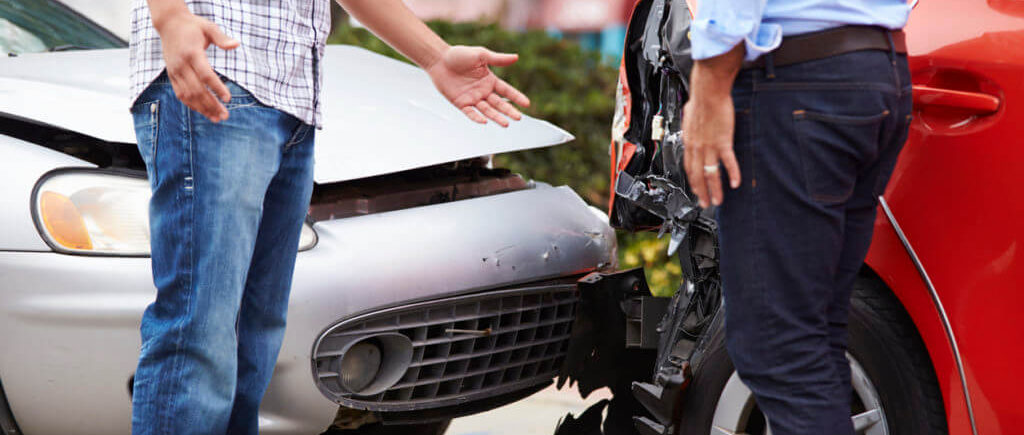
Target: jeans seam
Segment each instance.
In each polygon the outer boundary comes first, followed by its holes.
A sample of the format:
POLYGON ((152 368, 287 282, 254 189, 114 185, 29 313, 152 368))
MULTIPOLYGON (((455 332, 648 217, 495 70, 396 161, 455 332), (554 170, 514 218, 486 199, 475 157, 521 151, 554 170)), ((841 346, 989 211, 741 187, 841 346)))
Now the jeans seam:
POLYGON ((897 95, 901 92, 899 88, 894 88, 891 83, 867 82, 786 82, 774 81, 766 83, 757 83, 755 80, 754 87, 754 92, 789 91, 814 90, 845 91, 859 91, 872 90, 897 95))
POLYGON ((151 155, 153 171, 153 179, 157 181, 159 172, 157 166, 159 143, 159 120, 160 106, 159 100, 152 103, 154 108, 151 112, 151 136, 152 134, 151 140, 153 149, 151 155))
MULTIPOLYGON (((757 112, 758 93, 756 89, 758 83, 755 81, 750 104, 750 147, 749 151, 751 164, 752 181, 757 179, 757 155, 759 151, 756 140, 759 126, 757 112)), ((754 234, 759 234, 758 228, 761 223, 758 217, 758 207, 759 195, 757 195, 757 188, 752 182, 750 198, 750 214, 751 224, 755 229, 754 234)), ((760 254, 763 248, 760 237, 753 237, 753 255, 751 261, 751 266, 754 276, 761 276, 760 254)), ((761 307, 767 306, 766 288, 763 282, 755 280, 759 303, 761 307)), ((770 317, 762 330, 770 334, 774 323, 770 317)), ((775 366, 779 364, 774 353, 768 357, 770 365, 775 366)))
POLYGON ((296 129, 291 136, 288 142, 284 145, 283 149, 286 151, 290 149, 293 146, 303 141, 308 133, 310 129, 307 125, 300 123, 296 129))

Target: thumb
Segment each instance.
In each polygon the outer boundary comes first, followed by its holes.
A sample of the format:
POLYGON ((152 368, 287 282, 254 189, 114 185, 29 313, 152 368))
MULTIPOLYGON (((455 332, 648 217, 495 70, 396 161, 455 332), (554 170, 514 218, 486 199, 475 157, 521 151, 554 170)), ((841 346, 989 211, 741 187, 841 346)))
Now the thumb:
POLYGON ((208 40, 218 47, 225 50, 231 50, 236 48, 240 45, 239 41, 229 37, 221 31, 221 29, 215 24, 211 22, 206 26, 204 28, 204 33, 208 40))
POLYGON ((519 58, 518 54, 497 53, 490 50, 484 49, 484 59, 488 65, 502 67, 509 66, 515 63, 519 58))

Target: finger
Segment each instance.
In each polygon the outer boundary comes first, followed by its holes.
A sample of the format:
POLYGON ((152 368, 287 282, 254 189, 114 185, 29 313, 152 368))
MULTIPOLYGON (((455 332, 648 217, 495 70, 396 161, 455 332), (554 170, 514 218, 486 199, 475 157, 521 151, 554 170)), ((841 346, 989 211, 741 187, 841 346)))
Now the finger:
POLYGON ((498 80, 495 86, 495 92, 501 96, 510 100, 517 105, 524 107, 529 107, 531 103, 528 97, 517 89, 503 80, 499 79, 498 80))
POLYGON ((232 50, 236 48, 240 45, 240 42, 227 36, 217 25, 209 21, 208 24, 203 28, 205 36, 206 36, 209 42, 224 50, 232 50))
POLYGON ((740 169, 735 155, 731 148, 720 155, 723 164, 729 176, 731 189, 735 189, 739 187, 742 180, 740 169))
POLYGON ((193 68, 202 83, 212 91, 225 103, 229 102, 232 97, 228 88, 212 69, 205 54, 194 59, 193 68))
MULTIPOLYGON (((199 89, 195 97, 198 105, 203 108, 202 114, 208 118, 213 122, 219 122, 228 119, 229 114, 227 109, 211 92, 201 77, 201 73, 193 65, 193 71, 195 74, 195 80, 199 89)), ((213 78, 219 82, 219 78, 213 78)))
MULTIPOLYGON (((704 177, 711 200, 711 203, 716 206, 721 204, 722 200, 722 175, 720 169, 712 171, 704 171, 704 177)), ((713 148, 705 152, 703 166, 717 168, 720 166, 718 151, 713 148)))
POLYGON ((182 67, 179 72, 179 79, 182 84, 182 95, 178 97, 186 105, 216 123, 220 121, 222 117, 226 115, 218 110, 218 106, 226 112, 220 104, 206 88, 199 79, 194 70, 190 67, 182 67))
POLYGON ((522 113, 507 101, 503 99, 496 94, 493 93, 487 98, 487 102, 503 114, 517 121, 522 120, 522 113))
POLYGON ((487 124, 486 118, 485 118, 475 109, 471 106, 461 109, 464 114, 470 119, 475 122, 482 124, 487 124))
POLYGON ((706 184, 703 172, 702 163, 704 161, 703 150, 698 147, 692 147, 692 152, 687 155, 687 173, 693 193, 697 195, 701 206, 706 208, 708 204, 706 184))
POLYGON ((503 116, 493 107, 485 101, 481 101, 476 104, 476 108, 483 114, 503 127, 508 127, 509 123, 508 119, 503 116))
POLYGON ((484 49, 484 59, 486 63, 493 66, 502 67, 509 66, 515 63, 519 58, 518 54, 497 53, 487 49, 484 49))

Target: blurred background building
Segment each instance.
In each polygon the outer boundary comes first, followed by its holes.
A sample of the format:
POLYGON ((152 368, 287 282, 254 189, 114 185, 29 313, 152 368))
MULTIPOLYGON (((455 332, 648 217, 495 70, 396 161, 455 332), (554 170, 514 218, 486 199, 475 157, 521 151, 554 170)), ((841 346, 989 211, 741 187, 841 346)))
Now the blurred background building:
POLYGON ((422 18, 455 21, 485 21, 498 22, 511 30, 543 29, 553 34, 577 40, 586 48, 595 49, 612 56, 618 56, 621 52, 629 13, 633 5, 632 0, 405 0, 411 9, 422 18))
MULTIPOLYGON (((420 18, 454 21, 476 21, 497 22, 511 30, 543 29, 554 35, 577 40, 586 48, 598 50, 613 57, 618 57, 621 52, 629 12, 633 5, 633 0, 404 0, 420 18)), ((76 9, 127 39, 129 32, 131 0, 63 0, 66 4, 76 9)))

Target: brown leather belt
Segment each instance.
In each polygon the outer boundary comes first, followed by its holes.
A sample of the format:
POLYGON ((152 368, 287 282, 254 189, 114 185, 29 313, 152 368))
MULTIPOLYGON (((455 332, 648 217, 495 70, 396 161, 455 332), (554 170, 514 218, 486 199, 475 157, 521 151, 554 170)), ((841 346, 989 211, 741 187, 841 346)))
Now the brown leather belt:
POLYGON ((894 51, 903 54, 907 52, 904 32, 900 30, 892 31, 877 26, 861 26, 849 25, 815 32, 785 37, 778 48, 752 62, 745 63, 742 68, 764 68, 770 54, 773 65, 777 67, 825 58, 855 51, 870 50, 894 51), (889 35, 891 35, 891 46, 889 35))

